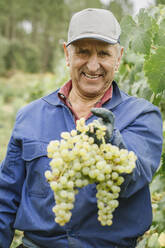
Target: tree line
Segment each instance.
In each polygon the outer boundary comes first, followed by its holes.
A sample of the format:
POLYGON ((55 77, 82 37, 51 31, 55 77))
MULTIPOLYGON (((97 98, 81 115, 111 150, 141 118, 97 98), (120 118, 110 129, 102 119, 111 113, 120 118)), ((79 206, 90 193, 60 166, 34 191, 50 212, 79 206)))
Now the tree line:
POLYGON ((0 75, 5 75, 9 72, 16 70, 21 70, 27 72, 37 72, 54 71, 54 69, 58 63, 62 53, 62 47, 63 41, 67 40, 67 30, 69 21, 74 12, 78 11, 85 8, 90 8, 90 7, 111 9, 117 16, 119 20, 124 13, 132 10, 132 4, 130 4, 128 0, 120 1, 122 0, 112 1, 106 5, 98 0, 85 0, 81 1, 67 0, 27 0, 29 1, 21 0, 0 0, 0 75))

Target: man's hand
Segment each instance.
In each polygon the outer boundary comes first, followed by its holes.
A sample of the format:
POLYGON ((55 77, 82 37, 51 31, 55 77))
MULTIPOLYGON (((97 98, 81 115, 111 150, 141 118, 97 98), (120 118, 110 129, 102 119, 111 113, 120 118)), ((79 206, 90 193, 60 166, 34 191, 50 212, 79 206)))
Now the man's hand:
POLYGON ((111 139, 113 135, 114 125, 115 116, 114 115, 112 112, 104 108, 93 108, 92 107, 91 112, 98 117, 100 117, 99 120, 99 121, 102 125, 106 126, 107 129, 106 132, 105 140, 107 143, 110 142, 111 139))
POLYGON ((113 113, 111 111, 104 108, 93 108, 92 107, 91 112, 98 117, 100 117, 99 120, 99 122, 105 126, 106 126, 107 130, 106 131, 105 139, 106 143, 110 143, 117 146, 121 149, 125 149, 126 147, 123 140, 119 130, 115 129, 114 131, 114 125, 115 117, 113 113))

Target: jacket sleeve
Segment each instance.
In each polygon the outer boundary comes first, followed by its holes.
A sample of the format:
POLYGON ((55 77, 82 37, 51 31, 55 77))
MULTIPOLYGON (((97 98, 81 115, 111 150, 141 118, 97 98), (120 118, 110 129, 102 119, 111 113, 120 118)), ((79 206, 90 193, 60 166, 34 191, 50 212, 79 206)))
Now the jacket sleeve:
POLYGON ((16 130, 14 130, 10 140, 8 146, 6 157, 2 163, 0 165, 0 248, 6 248, 10 247, 10 245, 13 239, 14 233, 13 225, 15 220, 16 213, 18 208, 21 196, 22 187, 25 175, 24 166, 23 161, 21 157, 21 145, 19 141, 15 139, 14 135, 15 131, 16 130))
POLYGON ((122 186, 121 197, 129 197, 150 183, 154 174, 159 166, 161 157, 163 138, 162 125, 162 121, 160 112, 158 108, 152 105, 146 110, 141 112, 134 121, 127 126, 127 128, 123 129, 121 133, 125 144, 128 150, 134 151, 137 157, 136 166, 132 174, 125 175, 125 181, 122 186))

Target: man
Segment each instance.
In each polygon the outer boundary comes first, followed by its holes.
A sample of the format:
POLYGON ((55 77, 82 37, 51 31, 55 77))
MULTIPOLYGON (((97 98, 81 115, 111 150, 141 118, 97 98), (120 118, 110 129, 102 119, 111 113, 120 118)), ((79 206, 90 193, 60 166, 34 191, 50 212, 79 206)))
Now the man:
POLYGON ((10 140, 6 157, 0 168, 0 248, 8 248, 12 241, 14 229, 24 230, 23 244, 19 247, 78 248, 132 248, 136 246, 137 237, 141 236, 150 226, 152 221, 152 214, 149 187, 153 175, 159 165, 162 145, 162 125, 160 113, 157 107, 144 100, 129 96, 120 90, 113 80, 115 72, 118 69, 124 49, 120 45, 120 27, 116 19, 110 11, 102 9, 85 9, 75 14, 71 20, 68 35, 68 42, 63 45, 67 64, 70 70, 71 80, 60 89, 47 96, 35 101, 23 108, 18 112, 14 129, 10 140), (44 176, 45 170, 50 169, 47 154, 47 145, 51 140, 60 139, 61 132, 76 129, 76 119, 84 117, 87 123, 91 122, 99 116, 112 132, 108 141, 115 145, 134 151, 138 158, 134 172, 125 178, 119 198, 119 206, 114 212, 113 222, 112 226, 102 226, 97 218, 96 185, 92 184, 82 188, 77 196, 71 220, 62 227, 55 223, 52 208, 54 204, 53 194, 44 176))

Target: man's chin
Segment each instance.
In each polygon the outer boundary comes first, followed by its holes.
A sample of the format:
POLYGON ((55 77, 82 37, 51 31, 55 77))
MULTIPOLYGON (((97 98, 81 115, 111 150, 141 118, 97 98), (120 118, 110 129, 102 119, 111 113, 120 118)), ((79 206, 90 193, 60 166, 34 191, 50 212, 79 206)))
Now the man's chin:
POLYGON ((84 97, 89 98, 94 98, 100 96, 98 95, 102 95, 103 91, 102 93, 102 90, 91 89, 89 90, 82 90, 82 95, 84 95, 84 97))

